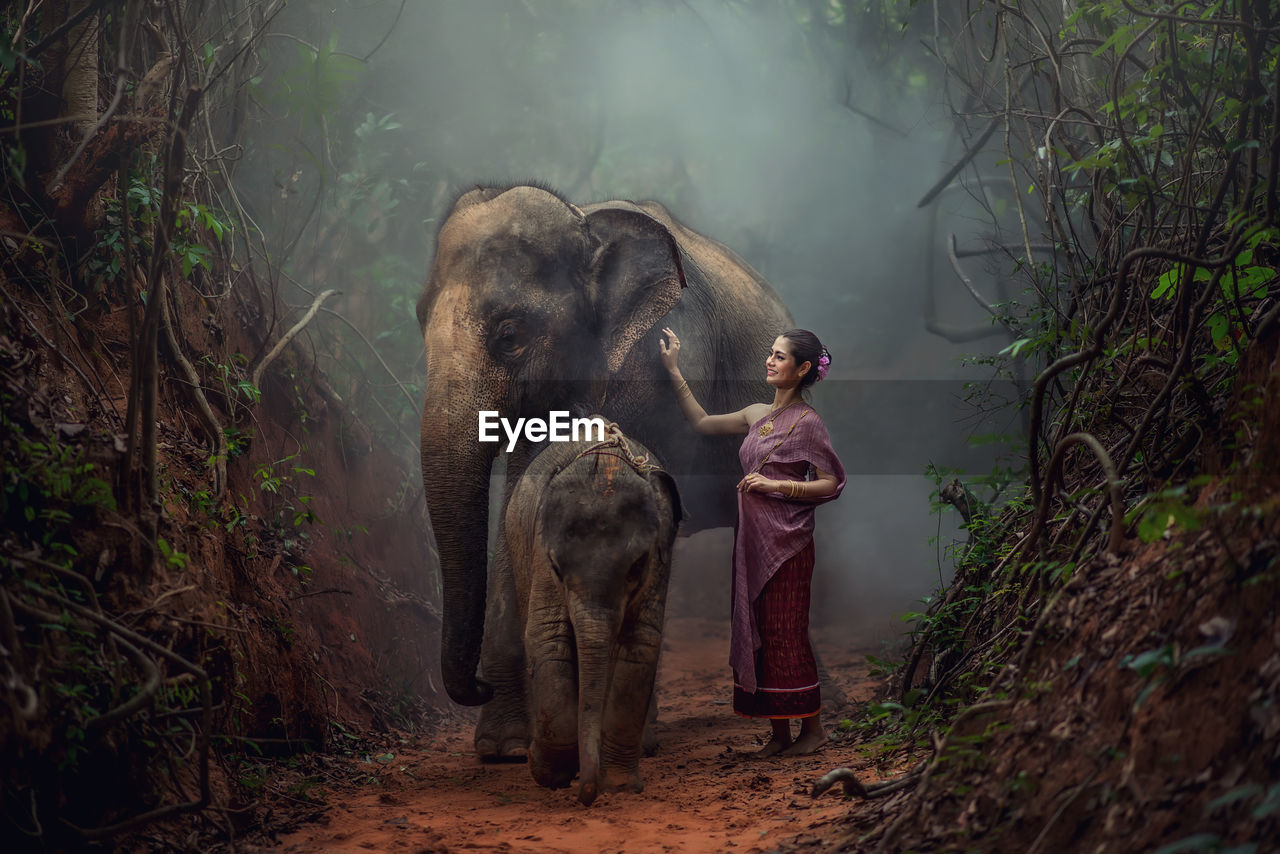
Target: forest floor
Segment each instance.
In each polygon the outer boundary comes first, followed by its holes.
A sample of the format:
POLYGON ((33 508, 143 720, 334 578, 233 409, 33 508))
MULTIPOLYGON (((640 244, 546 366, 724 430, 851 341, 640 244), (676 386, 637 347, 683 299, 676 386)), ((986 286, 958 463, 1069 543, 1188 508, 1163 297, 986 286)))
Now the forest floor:
MULTIPOLYGON (((326 776, 342 782, 323 786, 323 807, 303 809, 307 822, 277 836, 278 850, 293 852, 393 851, 434 852, 461 850, 552 852, 668 851, 699 852, 787 850, 806 836, 827 834, 850 809, 837 788, 814 800, 808 795, 815 780, 836 767, 851 767, 866 783, 892 773, 892 769, 876 769, 852 740, 843 741, 835 730, 843 714, 824 712, 824 722, 834 739, 812 756, 760 760, 750 757, 764 742, 768 727, 735 715, 730 707, 727 622, 693 617, 669 618, 659 676, 659 754, 641 761, 644 793, 607 793, 588 809, 578 803, 574 789, 550 790, 535 785, 525 764, 480 764, 471 748, 474 713, 455 713, 443 721, 434 736, 407 737, 381 754, 351 757, 326 776)), ((879 684, 870 675, 865 653, 874 652, 873 640, 826 628, 814 632, 815 645, 851 705, 870 700, 879 684)))

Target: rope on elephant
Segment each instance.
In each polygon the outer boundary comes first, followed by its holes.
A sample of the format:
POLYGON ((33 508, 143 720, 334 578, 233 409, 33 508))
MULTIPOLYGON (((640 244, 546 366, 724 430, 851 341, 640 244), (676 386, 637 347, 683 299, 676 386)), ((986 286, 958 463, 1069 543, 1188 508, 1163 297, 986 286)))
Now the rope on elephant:
POLYGON ((618 457, 626 462, 639 473, 645 473, 661 470, 661 466, 655 463, 650 463, 648 455, 639 455, 634 452, 620 428, 615 422, 609 422, 605 428, 606 438, 580 452, 574 459, 575 461, 589 455, 609 455, 618 457))

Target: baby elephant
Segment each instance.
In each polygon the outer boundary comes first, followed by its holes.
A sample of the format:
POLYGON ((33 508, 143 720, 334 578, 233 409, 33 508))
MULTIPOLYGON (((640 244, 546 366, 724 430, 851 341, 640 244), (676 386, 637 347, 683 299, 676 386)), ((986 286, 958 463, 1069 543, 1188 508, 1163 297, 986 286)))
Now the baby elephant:
POLYGON ((504 518, 505 538, 521 612, 529 690, 530 770, 537 784, 554 788, 567 787, 580 772, 579 801, 589 806, 601 791, 643 789, 637 764, 644 743, 660 647, 673 541, 682 512, 673 478, 654 463, 647 451, 611 425, 603 442, 550 443, 529 465, 511 495, 504 518))

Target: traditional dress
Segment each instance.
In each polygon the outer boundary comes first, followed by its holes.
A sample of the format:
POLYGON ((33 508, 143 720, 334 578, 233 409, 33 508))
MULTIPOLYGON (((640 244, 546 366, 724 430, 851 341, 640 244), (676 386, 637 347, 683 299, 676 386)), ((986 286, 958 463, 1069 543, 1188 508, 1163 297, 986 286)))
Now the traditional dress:
POLYGON ((743 716, 771 718, 809 717, 818 713, 820 705, 817 669, 808 634, 810 583, 814 564, 813 533, 815 506, 838 497, 845 484, 845 471, 831 444, 827 429, 816 411, 801 401, 763 418, 751 426, 739 451, 744 474, 755 472, 774 480, 807 481, 816 469, 836 475, 836 492, 821 499, 788 498, 782 493, 738 492, 739 523, 735 538, 730 663, 734 672, 734 710, 743 716), (763 437, 759 433, 771 422, 763 437))

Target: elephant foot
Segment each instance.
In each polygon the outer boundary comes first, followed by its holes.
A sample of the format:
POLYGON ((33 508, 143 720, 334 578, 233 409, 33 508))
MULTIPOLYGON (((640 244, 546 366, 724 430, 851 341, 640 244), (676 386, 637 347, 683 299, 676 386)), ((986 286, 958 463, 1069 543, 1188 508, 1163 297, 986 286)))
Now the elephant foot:
POLYGON ((842 689, 828 676, 825 680, 820 680, 821 707, 824 712, 834 714, 849 705, 848 697, 842 689))
POLYGON ((510 715, 505 717, 495 714, 486 714, 487 706, 482 711, 476 730, 474 742, 475 750, 480 759, 485 762, 522 762, 527 759, 530 742, 527 725, 521 716, 515 719, 510 715))
POLYGON ((568 787, 578 772, 579 763, 576 748, 564 751, 549 752, 540 750, 535 745, 530 756, 530 771, 536 783, 547 788, 558 789, 568 787))
POLYGON ((523 763, 528 761, 528 755, 527 743, 519 740, 510 739, 500 744, 488 740, 478 740, 475 746, 476 752, 480 760, 485 763, 495 764, 504 763, 523 763))
POLYGON ((521 739, 521 737, 509 737, 500 741, 491 737, 482 737, 476 734, 476 755, 480 758, 480 762, 529 762, 529 739, 521 739))
POLYGON ((643 756, 650 757, 657 755, 659 748, 659 742, 654 727, 650 726, 645 728, 642 743, 643 756))
POLYGON ((644 786, 638 768, 607 767, 604 772, 603 783, 600 788, 602 792, 617 792, 622 791, 634 793, 642 793, 644 786))

